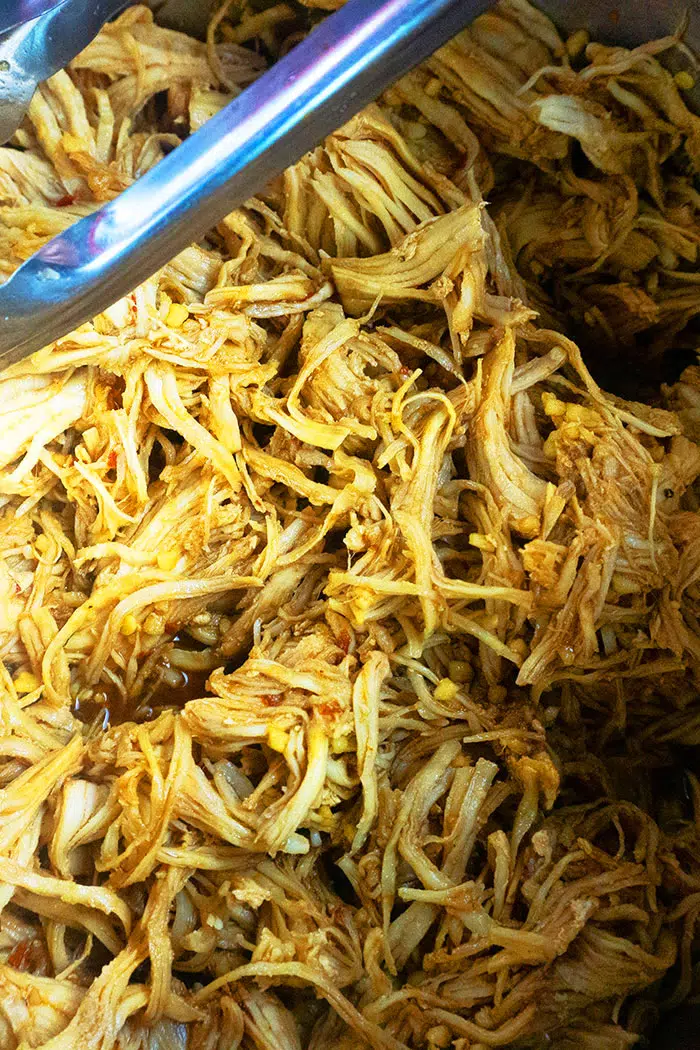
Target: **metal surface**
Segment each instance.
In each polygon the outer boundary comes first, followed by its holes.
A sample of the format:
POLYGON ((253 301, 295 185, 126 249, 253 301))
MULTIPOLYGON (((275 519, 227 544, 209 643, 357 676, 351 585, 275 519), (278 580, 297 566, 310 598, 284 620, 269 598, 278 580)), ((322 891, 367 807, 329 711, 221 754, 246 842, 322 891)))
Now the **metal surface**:
MULTIPOLYGON (((689 25, 683 39, 700 54, 700 0, 651 0, 644 4, 626 0, 534 0, 535 5, 551 17, 561 31, 566 35, 580 28, 587 28, 593 40, 630 47, 674 33, 689 15, 689 25)), ((210 18, 220 0, 146 0, 160 23, 203 37, 210 18)), ((700 72, 700 64, 669 51, 662 58, 672 68, 693 68, 700 72)), ((696 107, 700 112, 700 82, 692 93, 696 107)))
POLYGON ((0 35, 4 34, 17 26, 30 21, 65 3, 65 0, 3 0, 0 10, 0 35))
MULTIPOLYGON (((646 42, 673 34, 688 20, 684 40, 696 55, 683 55, 678 50, 665 52, 660 57, 662 62, 674 71, 687 68, 697 80, 695 89, 688 94, 695 109, 700 112, 700 64, 695 56, 700 55, 700 0, 649 0, 645 3, 628 0, 557 0, 533 0, 537 7, 549 15, 563 33, 568 34, 580 28, 586 28, 593 40, 632 48, 646 42)), ((188 0, 174 0, 180 4, 188 0)))
POLYGON ((261 187, 343 123, 407 70, 428 56, 489 5, 485 0, 351 0, 321 23, 300 44, 166 158, 113 201, 52 240, 21 266, 0 289, 0 358, 5 364, 17 360, 77 327, 129 291, 261 187))
POLYGON ((46 0, 0 0, 0 77, 0 143, 7 141, 22 120, 37 84, 62 68, 92 40, 104 23, 124 6, 125 0, 46 0))
POLYGON ((562 32, 569 33, 579 28, 586 28, 594 40, 630 47, 674 33, 682 24, 686 15, 690 14, 689 41, 698 40, 698 23, 700 19, 700 6, 697 0, 650 0, 644 4, 628 0, 578 0, 574 3, 569 0, 537 0, 536 6, 550 16, 562 32))

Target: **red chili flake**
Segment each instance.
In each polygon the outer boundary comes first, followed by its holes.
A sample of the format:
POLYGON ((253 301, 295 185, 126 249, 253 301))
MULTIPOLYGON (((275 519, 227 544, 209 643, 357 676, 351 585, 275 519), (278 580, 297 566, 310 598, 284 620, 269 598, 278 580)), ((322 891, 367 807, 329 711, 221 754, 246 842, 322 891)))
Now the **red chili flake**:
POLYGON ((345 630, 340 630, 337 640, 339 647, 347 654, 349 650, 351 640, 349 633, 345 630))
POLYGON ((340 705, 335 701, 330 701, 328 702, 322 702, 316 705, 315 704, 315 709, 322 717, 330 719, 336 716, 340 713, 340 705))
POLYGON ((21 971, 29 970, 31 964, 32 946, 32 941, 28 940, 23 940, 18 943, 10 954, 7 961, 9 965, 21 971))
POLYGON ((283 694, 263 694, 260 698, 261 702, 266 706, 271 706, 276 707, 283 703, 283 694))
POLYGON ((403 377, 407 378, 412 374, 412 370, 404 365, 400 367, 400 373, 403 377))
POLYGON ((13 590, 15 595, 16 595, 20 594, 21 590, 20 586, 17 582, 13 582, 13 590))
POLYGON ((72 205, 75 201, 75 196, 71 194, 67 194, 60 198, 55 202, 55 206, 60 208, 65 207, 72 205))
POLYGON ((118 456, 117 450, 111 450, 108 456, 108 467, 111 469, 116 467, 118 456))

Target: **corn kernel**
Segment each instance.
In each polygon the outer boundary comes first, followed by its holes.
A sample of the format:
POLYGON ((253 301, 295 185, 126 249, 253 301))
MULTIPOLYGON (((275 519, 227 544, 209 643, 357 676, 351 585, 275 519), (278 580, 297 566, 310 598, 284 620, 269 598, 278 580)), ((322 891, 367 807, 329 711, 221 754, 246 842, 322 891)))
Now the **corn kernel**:
POLYGON ((540 528, 540 521, 538 515, 527 515, 520 518, 513 520, 513 529, 520 535, 529 539, 535 538, 539 534, 540 528))
POLYGON ((577 422, 589 427, 598 426, 601 422, 601 416, 596 410, 583 405, 567 403, 566 408, 566 419, 570 422, 577 422))
POLYGON ((427 129, 424 125, 414 121, 407 129, 407 136, 413 141, 420 141, 427 136, 427 129))
POLYGON ((133 614, 127 614, 122 621, 120 628, 120 633, 125 636, 129 636, 134 634, 138 630, 139 626, 138 620, 136 618, 133 614))
POLYGON ((558 431, 554 431, 549 434, 544 443, 543 448, 544 456, 548 459, 556 459, 558 448, 558 431))
POLYGON ((282 730, 275 726, 270 726, 267 731, 267 742, 271 749, 280 753, 284 752, 289 741, 289 735, 286 731, 282 730))
POLYGON ((560 400, 552 392, 544 392, 542 395, 542 403, 544 411, 549 417, 564 416, 566 412, 566 404, 560 400))
POLYGON ((169 308, 166 318, 166 324, 170 327, 175 328, 179 328, 189 316, 189 312, 187 308, 184 304, 174 303, 169 308))
POLYGON ((523 661, 527 656, 529 652, 529 648, 525 640, 521 638, 517 638, 508 643, 510 649, 517 654, 523 661))
POLYGON ((46 554, 49 549, 51 545, 51 541, 45 534, 41 534, 36 538, 35 542, 35 546, 38 551, 42 554, 46 554))
POLYGON ((582 53, 590 41, 590 36, 587 30, 583 29, 579 29, 570 35, 566 42, 566 47, 568 55, 573 59, 582 53))
POLYGON ((458 691, 458 685, 449 678, 443 678, 436 685, 433 695, 435 700, 440 701, 449 701, 454 699, 458 691))
POLYGON ((561 432, 565 440, 570 441, 574 441, 587 436, 587 432, 578 423, 572 423, 566 422, 562 424, 561 432))
POLYGON ((41 683, 39 679, 31 672, 23 671, 17 677, 14 681, 14 685, 15 689, 18 694, 26 694, 32 692, 40 687, 41 683))
POLYGON ((179 559, 179 555, 177 551, 172 550, 170 551, 159 552, 156 559, 158 567, 164 571, 172 571, 175 567, 179 559))
POLYGON ((685 91, 689 91, 693 89, 695 85, 695 78, 687 71, 683 70, 676 73, 674 77, 674 81, 679 89, 685 91))

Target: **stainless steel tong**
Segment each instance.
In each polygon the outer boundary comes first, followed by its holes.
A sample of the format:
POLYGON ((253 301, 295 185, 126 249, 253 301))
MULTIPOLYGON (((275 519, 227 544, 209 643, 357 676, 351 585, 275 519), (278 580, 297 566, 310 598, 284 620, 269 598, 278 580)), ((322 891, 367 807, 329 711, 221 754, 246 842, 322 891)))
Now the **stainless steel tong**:
MULTIPOLYGON (((128 292, 361 109, 390 84, 445 43, 489 5, 487 0, 352 0, 318 25, 304 40, 194 134, 122 194, 47 243, 0 287, 0 365, 17 361, 84 323, 128 292)), ((89 20, 92 36, 102 22, 124 4, 106 0, 61 0, 5 0, 6 5, 40 12, 35 19, 8 28, 17 36, 17 59, 4 57, 13 74, 12 62, 23 60, 32 89, 38 79, 67 62, 87 41, 76 23, 89 20), (67 33, 61 47, 54 37, 67 33)), ((12 96, 7 79, 0 81, 0 113, 9 117, 12 96)), ((14 102, 26 106, 26 92, 14 102)))
POLYGON ((90 0, 86 3, 73 0, 3 0, 0 4, 0 142, 6 142, 20 124, 37 84, 62 68, 88 44, 105 22, 124 6, 124 0, 90 0))

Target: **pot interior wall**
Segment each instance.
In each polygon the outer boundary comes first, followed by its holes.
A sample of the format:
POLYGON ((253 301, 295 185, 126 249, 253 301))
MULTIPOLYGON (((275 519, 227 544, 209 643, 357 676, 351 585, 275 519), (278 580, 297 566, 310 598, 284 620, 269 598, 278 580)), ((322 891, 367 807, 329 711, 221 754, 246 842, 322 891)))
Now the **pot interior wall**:
MULTIPOLYGON (((645 4, 630 0, 615 4, 613 0, 552 0, 537 0, 536 5, 552 18, 562 32, 567 35, 580 28, 587 28, 593 40, 630 47, 672 34, 689 18, 685 39, 692 50, 700 56, 700 0, 652 0, 645 4)), ((204 36, 209 18, 219 5, 219 0, 147 0, 162 24, 199 36, 204 36)), ((699 83, 691 95, 696 109, 700 112, 700 62, 692 55, 681 55, 676 52, 668 54, 668 65, 675 71, 682 68, 690 70, 699 83)))

